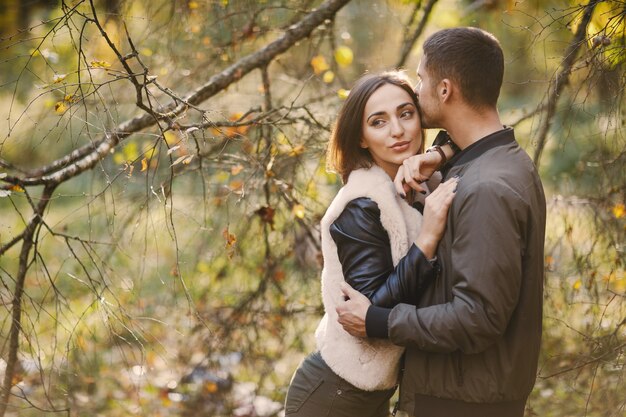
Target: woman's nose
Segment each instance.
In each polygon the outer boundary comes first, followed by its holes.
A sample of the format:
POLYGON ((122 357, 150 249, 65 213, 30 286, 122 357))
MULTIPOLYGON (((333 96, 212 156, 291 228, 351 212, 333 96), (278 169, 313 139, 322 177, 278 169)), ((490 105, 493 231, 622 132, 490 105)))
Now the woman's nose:
POLYGON ((395 118, 391 120, 391 133, 392 137, 397 137, 401 136, 404 132, 404 128, 398 119, 395 118))

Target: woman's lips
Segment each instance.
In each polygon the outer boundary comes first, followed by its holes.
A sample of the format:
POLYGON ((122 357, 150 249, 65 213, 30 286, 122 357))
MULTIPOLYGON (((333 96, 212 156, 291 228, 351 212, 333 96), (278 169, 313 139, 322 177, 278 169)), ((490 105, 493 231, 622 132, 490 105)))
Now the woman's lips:
POLYGON ((398 152, 402 152, 406 151, 409 147, 410 145, 410 141, 402 141, 404 142, 399 142, 395 144, 390 147, 393 151, 398 152))

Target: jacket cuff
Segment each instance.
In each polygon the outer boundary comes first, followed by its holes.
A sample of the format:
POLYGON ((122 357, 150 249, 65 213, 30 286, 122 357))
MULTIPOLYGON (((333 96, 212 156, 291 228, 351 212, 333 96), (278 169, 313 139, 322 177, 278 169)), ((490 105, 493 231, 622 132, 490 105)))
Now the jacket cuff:
POLYGON ((388 339, 388 319, 392 310, 387 308, 370 305, 367 311, 366 316, 365 324, 367 336, 370 337, 388 339))

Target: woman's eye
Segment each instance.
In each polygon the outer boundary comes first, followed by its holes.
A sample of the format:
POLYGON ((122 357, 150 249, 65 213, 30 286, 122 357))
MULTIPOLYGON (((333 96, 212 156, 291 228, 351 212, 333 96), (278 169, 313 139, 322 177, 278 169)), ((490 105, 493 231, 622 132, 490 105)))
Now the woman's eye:
POLYGON ((374 127, 378 127, 381 126, 384 122, 384 120, 380 119, 376 119, 370 124, 374 127))
POLYGON ((402 118, 411 118, 414 113, 413 111, 409 110, 402 112, 401 115, 402 118))

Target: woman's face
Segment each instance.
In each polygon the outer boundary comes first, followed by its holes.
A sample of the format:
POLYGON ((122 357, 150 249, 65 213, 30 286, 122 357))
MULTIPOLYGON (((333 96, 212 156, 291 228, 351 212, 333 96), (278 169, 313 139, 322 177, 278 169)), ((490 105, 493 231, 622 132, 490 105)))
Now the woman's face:
POLYGON ((382 168, 391 178, 395 177, 398 168, 405 159, 416 154, 421 144, 421 127, 419 115, 411 96, 402 88, 392 84, 385 84, 374 92, 366 103, 363 118, 363 136, 360 144, 362 148, 368 149, 375 163, 382 168))

